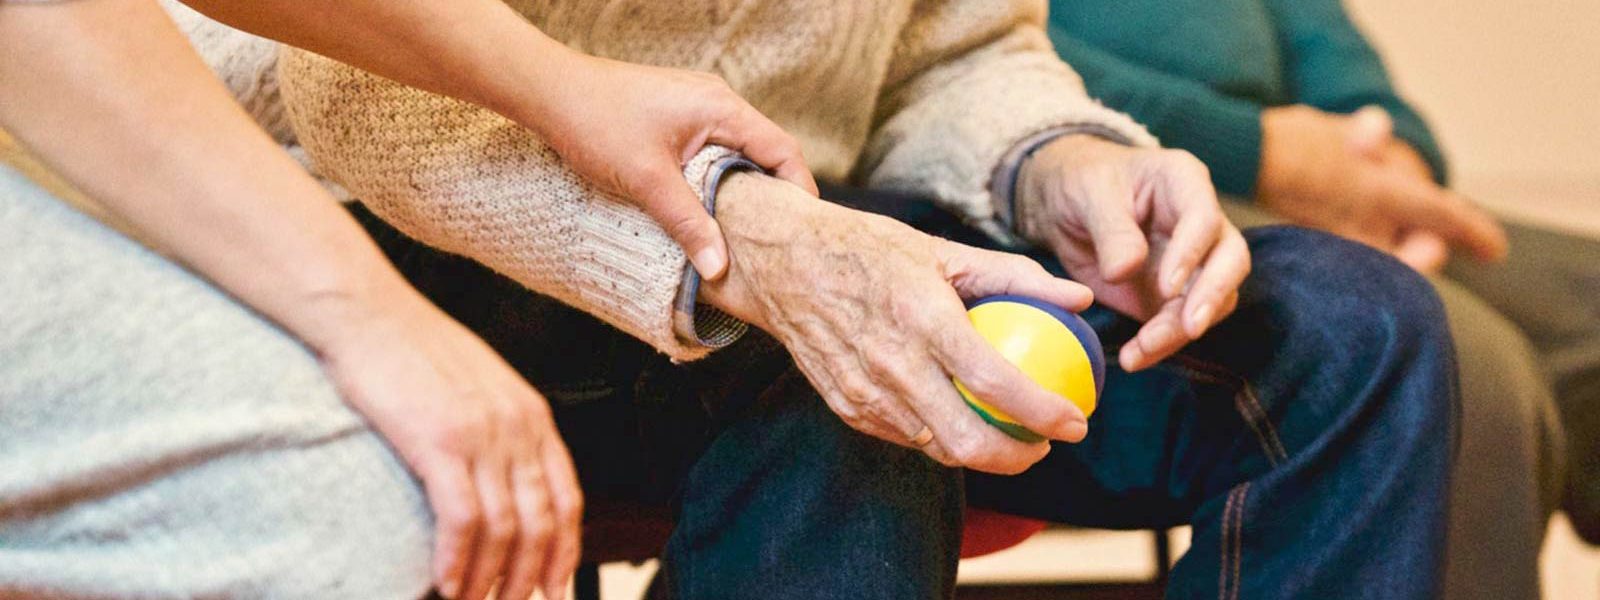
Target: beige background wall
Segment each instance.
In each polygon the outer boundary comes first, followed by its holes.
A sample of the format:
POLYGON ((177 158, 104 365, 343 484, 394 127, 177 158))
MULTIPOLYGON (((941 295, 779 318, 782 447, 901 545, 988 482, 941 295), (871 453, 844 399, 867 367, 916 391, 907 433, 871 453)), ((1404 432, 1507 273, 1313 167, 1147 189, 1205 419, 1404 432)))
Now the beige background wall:
POLYGON ((1600 232, 1600 0, 1345 0, 1350 9, 1384 54, 1401 89, 1418 103, 1434 125, 1456 169, 1458 187, 1487 205, 1521 216, 1600 232))

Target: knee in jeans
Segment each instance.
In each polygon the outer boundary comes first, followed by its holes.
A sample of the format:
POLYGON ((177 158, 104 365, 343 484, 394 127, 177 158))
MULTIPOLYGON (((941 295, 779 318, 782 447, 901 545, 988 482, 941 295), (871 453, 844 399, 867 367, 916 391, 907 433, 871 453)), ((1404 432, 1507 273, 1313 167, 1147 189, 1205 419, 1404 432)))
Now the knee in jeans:
MULTIPOLYGON (((1344 365, 1349 377, 1395 382, 1406 380, 1415 385, 1453 386, 1454 350, 1443 305, 1430 283, 1415 271, 1384 254, 1363 245, 1320 232, 1294 227, 1269 227, 1248 231, 1255 267, 1245 293, 1264 298, 1270 326, 1277 327, 1300 352, 1332 365, 1344 365)), ((1434 402, 1411 402, 1405 407, 1396 407, 1432 427, 1455 420, 1454 394, 1442 392, 1428 395, 1434 402)))
POLYGON ((1363 334, 1365 339, 1347 339, 1343 342, 1388 346, 1403 350, 1426 347, 1436 349, 1450 347, 1448 327, 1442 303, 1430 283, 1419 274, 1390 257, 1368 247, 1324 233, 1293 227, 1273 227, 1251 230, 1248 234, 1255 264, 1252 278, 1293 305, 1284 308, 1300 316, 1294 320, 1303 327, 1363 334))

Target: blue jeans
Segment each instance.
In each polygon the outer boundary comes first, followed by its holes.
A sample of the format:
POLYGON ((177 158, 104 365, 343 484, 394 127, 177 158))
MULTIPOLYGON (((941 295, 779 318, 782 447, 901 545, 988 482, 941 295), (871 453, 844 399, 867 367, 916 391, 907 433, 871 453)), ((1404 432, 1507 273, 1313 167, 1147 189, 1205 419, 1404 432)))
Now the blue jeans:
MULTIPOLYGON (((1110 368, 1104 397, 1083 444, 1061 444, 1041 463, 1015 478, 959 473, 907 450, 852 432, 832 416, 777 343, 758 332, 698 364, 673 365, 643 345, 570 308, 524 290, 464 260, 426 250, 358 211, 379 242, 420 290, 481 334, 550 398, 592 504, 614 500, 662 504, 672 509, 677 525, 664 553, 661 592, 679 598, 938 598, 952 595, 962 502, 1070 524, 1127 529, 1193 523, 1195 544, 1173 571, 1169 594, 1175 597, 1268 598, 1434 598, 1442 572, 1448 474, 1456 425, 1455 368, 1441 307, 1426 282, 1385 256, 1335 238, 1289 227, 1247 232, 1256 263, 1235 315, 1174 359, 1135 375, 1110 368)), ((983 246, 982 238, 924 202, 877 193, 835 190, 841 203, 897 217, 931 233, 983 246)), ((1139 324, 1098 306, 1087 313, 1113 357, 1139 324)))

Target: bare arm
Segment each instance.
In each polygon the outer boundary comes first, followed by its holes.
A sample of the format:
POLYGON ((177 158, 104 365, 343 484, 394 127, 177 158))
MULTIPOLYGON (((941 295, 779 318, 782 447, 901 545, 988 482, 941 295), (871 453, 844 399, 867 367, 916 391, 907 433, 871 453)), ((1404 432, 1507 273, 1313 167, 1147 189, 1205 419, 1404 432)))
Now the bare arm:
POLYGON ((682 178, 681 167, 707 143, 734 149, 787 180, 815 193, 815 186, 796 141, 731 91, 720 79, 703 74, 623 63, 577 53, 541 32, 502 0, 345 0, 338 2, 308 2, 301 0, 184 0, 188 5, 225 24, 326 56, 406 85, 483 106, 528 129, 553 148, 570 168, 598 187, 640 207, 682 247, 698 271, 710 280, 720 277, 728 260, 720 231, 682 178))
POLYGON ((422 480, 439 523, 433 576, 445 595, 481 598, 497 578, 509 593, 540 587, 555 594, 576 566, 581 497, 569 459, 542 398, 481 341, 432 306, 400 278, 352 218, 243 114, 152 0, 89 0, 52 5, 0 4, 0 123, 44 162, 139 235, 278 324, 313 348, 346 401, 366 416, 422 480))

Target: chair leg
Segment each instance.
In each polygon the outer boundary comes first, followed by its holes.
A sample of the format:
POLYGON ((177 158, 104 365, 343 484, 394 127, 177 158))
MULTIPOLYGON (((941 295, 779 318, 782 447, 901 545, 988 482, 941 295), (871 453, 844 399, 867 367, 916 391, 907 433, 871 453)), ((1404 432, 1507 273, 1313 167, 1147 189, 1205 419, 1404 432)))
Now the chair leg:
POLYGON ((599 563, 586 563, 579 566, 575 574, 575 583, 574 600, 601 600, 599 574, 599 563))

